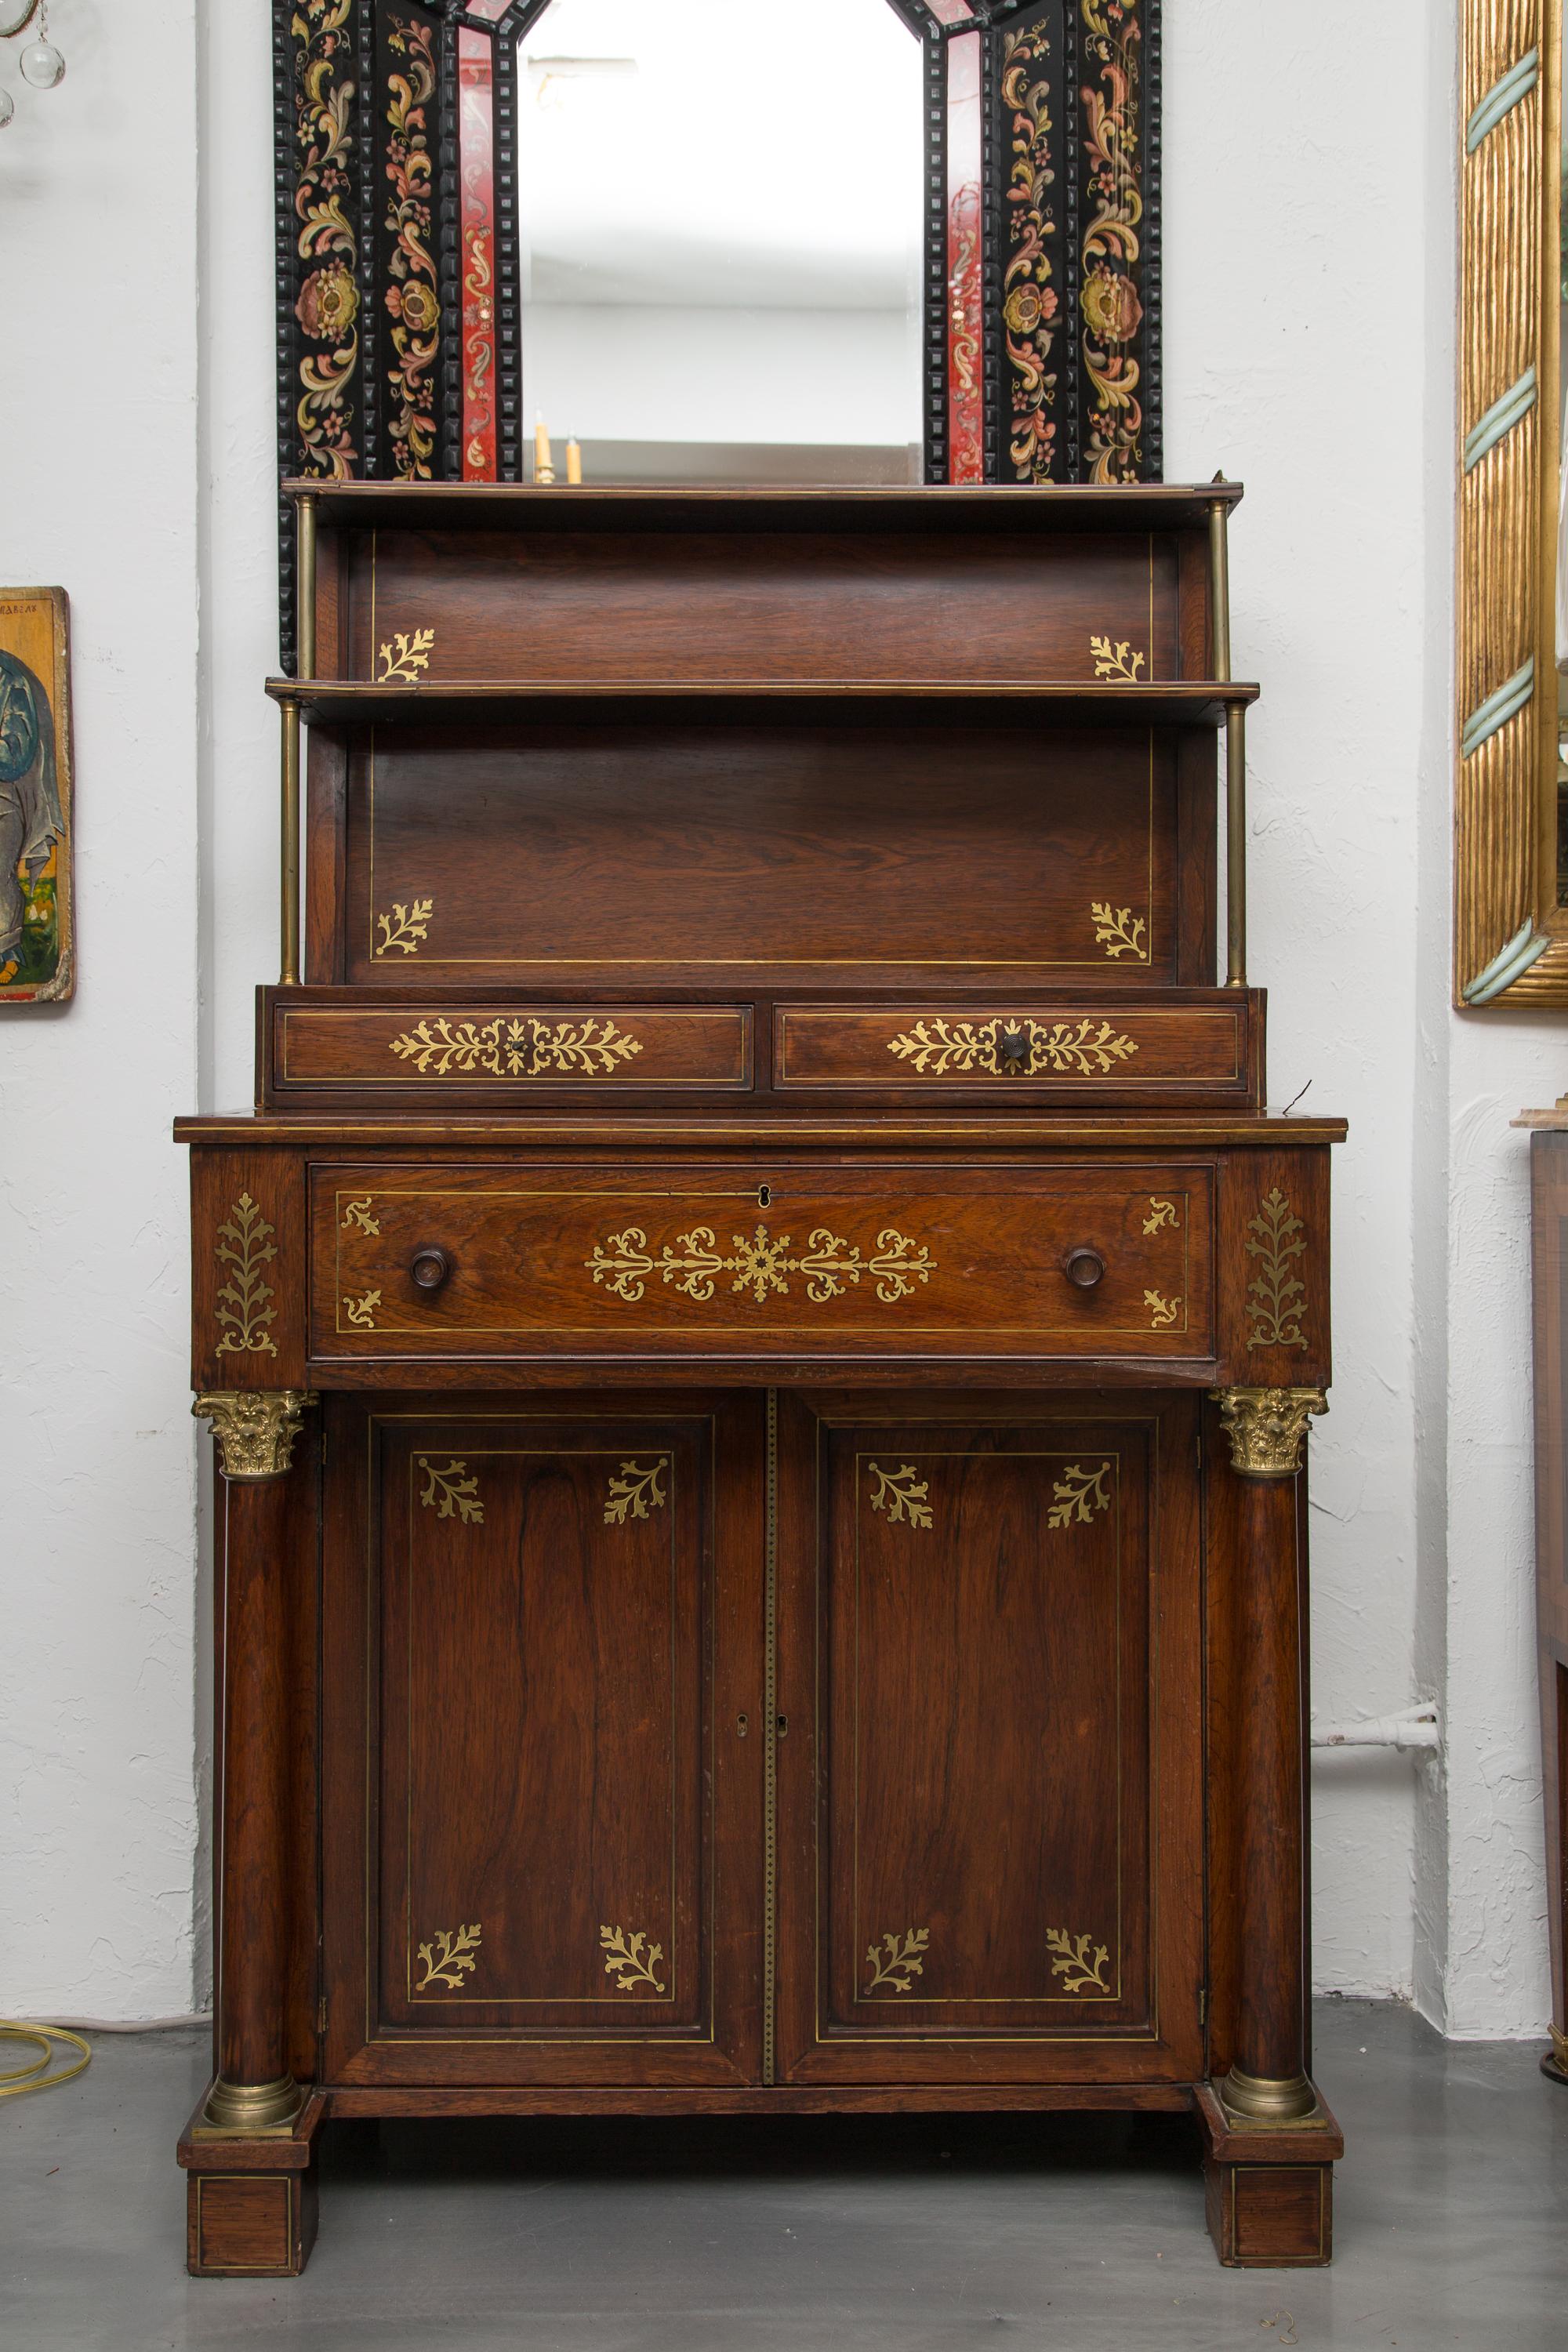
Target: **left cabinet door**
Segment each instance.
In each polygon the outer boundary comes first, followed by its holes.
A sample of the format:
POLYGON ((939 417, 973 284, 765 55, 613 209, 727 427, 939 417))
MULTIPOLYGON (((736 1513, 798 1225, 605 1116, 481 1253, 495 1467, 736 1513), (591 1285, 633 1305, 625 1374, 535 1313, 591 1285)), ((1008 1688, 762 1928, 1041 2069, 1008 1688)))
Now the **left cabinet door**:
POLYGON ((408 2085, 735 2085, 758 2079, 763 1842, 762 1406, 737 1398, 540 1396, 519 1400, 334 1400, 329 1406, 324 1612, 326 2080, 408 2085))

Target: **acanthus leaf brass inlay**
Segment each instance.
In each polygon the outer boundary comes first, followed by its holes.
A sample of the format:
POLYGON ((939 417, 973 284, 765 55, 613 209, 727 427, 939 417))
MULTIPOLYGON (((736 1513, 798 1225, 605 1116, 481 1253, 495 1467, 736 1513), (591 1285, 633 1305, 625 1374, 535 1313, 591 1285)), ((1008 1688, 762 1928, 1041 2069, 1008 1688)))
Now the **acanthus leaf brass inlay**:
POLYGON ((1178 1213, 1173 1202, 1168 1200, 1151 1197, 1149 1204, 1150 1213, 1143 1223, 1142 1231, 1146 1236, 1152 1236, 1167 1225, 1177 1229, 1179 1223, 1178 1213))
POLYGON ((1293 1214, 1289 1202, 1275 1186, 1249 1224, 1246 1253, 1258 1262, 1258 1272, 1247 1287, 1249 1322, 1247 1349, 1274 1347, 1306 1349, 1309 1343, 1301 1326, 1307 1294, 1304 1283, 1291 1270, 1293 1262, 1304 1256, 1306 1248, 1302 1221, 1293 1214))
POLYGON ((343 1231, 358 1230, 368 1237, 379 1237, 381 1231, 380 1223, 372 1213, 373 1196, 365 1196, 362 1199, 350 1200, 344 1205, 341 1226, 343 1231))
POLYGON ((1170 1328, 1175 1323, 1183 1305, 1182 1298, 1166 1299, 1156 1289, 1146 1289, 1143 1295, 1143 1302, 1151 1316, 1151 1328, 1156 1329, 1170 1328))
POLYGON ((1114 645, 1108 635, 1091 635, 1089 643, 1094 660, 1095 679, 1135 684, 1139 682, 1138 674, 1144 665, 1145 656, 1142 652, 1132 650, 1128 641, 1117 641, 1114 645))
POLYGON ((1093 1945, 1088 1934, 1073 1937, 1064 1930, 1051 1927, 1046 1931, 1047 1947, 1055 1956, 1051 1961, 1052 1973, 1063 1977, 1065 1992, 1077 1995, 1092 1989, 1102 1994, 1109 1994, 1111 1989, 1103 1974, 1110 1957, 1105 1945, 1093 1945))
POLYGON ((456 1517, 464 1524, 483 1525, 484 1510, 476 1478, 468 1473, 467 1462, 451 1458, 443 1469, 438 1469, 424 1455, 417 1457, 417 1467, 427 1474, 426 1486, 419 1498, 423 1507, 435 1508, 438 1520, 456 1517))
POLYGON ((662 1456, 645 1470, 635 1459, 622 1462, 619 1475, 611 1475, 604 1514, 605 1525, 625 1525, 631 1519, 647 1519, 651 1510, 664 1507, 668 1496, 659 1482, 668 1465, 662 1456))
POLYGON ((401 683, 416 684, 428 665, 436 636, 434 628, 421 628, 410 633, 395 632, 392 638, 379 646, 380 670, 375 683, 401 683))
POLYGON ((1062 1529, 1073 1524, 1090 1524, 1096 1516, 1110 1507, 1111 1496, 1108 1482, 1113 1465, 1109 1461, 1091 1470, 1078 1464, 1068 1465, 1061 1480, 1053 1482, 1053 1503, 1047 1514, 1047 1526, 1053 1529, 1062 1529))
POLYGON ((1147 962, 1148 955, 1144 944, 1145 919, 1135 916, 1131 907, 1113 908, 1109 902, 1092 902, 1090 910, 1096 942, 1104 948, 1108 957, 1114 959, 1129 953, 1140 961, 1147 962))
POLYGON ((864 1997, 868 1998, 883 1988, 896 1994, 907 1994, 912 1990, 912 1979, 923 1973, 923 1955, 929 1945, 930 1930, 923 1928, 907 1930, 902 1937, 889 1932, 881 1938, 882 1949, 874 1944, 868 1948, 867 1962, 872 1973, 864 1997))
POLYGON ((482 1935, 481 1926, 478 1922, 470 1927, 460 1926, 454 1931, 437 1930, 432 1940, 419 1944, 416 1954, 426 1971, 413 1990, 421 1993, 437 1983, 450 1990, 462 1990, 464 1977, 473 1972, 482 1935))
POLYGON ((628 1935, 623 1928, 600 1925, 599 1941, 605 1953, 605 1972, 616 1976, 616 1989, 625 1992, 635 1991, 638 1985, 648 1985, 656 1993, 663 1994, 667 1987, 657 1976, 657 1965, 662 1958, 662 1945, 648 1942, 643 1931, 628 1935))
POLYGON ((1115 1031, 1110 1021, 1059 1021, 1048 1026, 1027 1017, 999 1016, 983 1024, 941 1018, 920 1021, 888 1042, 888 1050, 922 1076, 936 1076, 977 1071, 1006 1076, 1028 1077, 1043 1075, 1093 1076, 1106 1074, 1139 1052, 1136 1041, 1115 1031))
POLYGON ((550 1023, 527 1015, 520 1018, 500 1017, 479 1026, 471 1020, 448 1021, 446 1017, 427 1017, 389 1042, 389 1052, 410 1064, 418 1075, 440 1078, 455 1075, 521 1079, 552 1076, 591 1077, 607 1076, 642 1052, 641 1041, 607 1018, 550 1023))
POLYGON ((433 898, 416 898, 410 907, 395 901, 391 914, 378 914, 375 919, 382 933, 380 944, 373 950, 376 957, 384 957, 395 950, 405 955, 416 955, 419 944, 427 940, 427 928, 434 912, 433 898))
POLYGON ((733 1234, 731 1255, 720 1255, 714 1228, 697 1227, 663 1244, 656 1260, 643 1229, 629 1227, 595 1245, 593 1255, 584 1262, 594 1281, 630 1305, 639 1302, 652 1276, 701 1304, 714 1298, 719 1276, 731 1275, 731 1295, 751 1294, 756 1305, 789 1292, 791 1276, 805 1276, 807 1299, 822 1305, 858 1285, 864 1274, 874 1280, 879 1299, 889 1305, 910 1295, 938 1269, 927 1248, 891 1226, 878 1233, 873 1255, 865 1260, 860 1247, 824 1228, 814 1229, 804 1255, 789 1255, 791 1235, 773 1237, 761 1223, 751 1237, 733 1234))
POLYGON ((229 1220, 217 1228, 216 1260, 229 1270, 229 1277, 216 1292, 216 1316, 221 1331, 216 1354, 261 1353, 277 1356, 277 1344, 266 1328, 275 1320, 274 1290, 259 1272, 262 1265, 277 1257, 273 1229, 247 1190, 231 1208, 229 1220))
POLYGON ((915 1465, 907 1464, 890 1473, 883 1470, 873 1461, 867 1465, 875 1484, 869 1499, 872 1511, 885 1514, 890 1524, 909 1523, 912 1528, 929 1529, 934 1525, 934 1514, 928 1503, 929 1481, 917 1478, 915 1465))
POLYGON ((375 1310, 382 1302, 383 1293, 378 1287, 368 1290, 357 1298, 346 1294, 343 1297, 343 1307, 349 1323, 358 1328, 374 1331, 376 1328, 375 1310))

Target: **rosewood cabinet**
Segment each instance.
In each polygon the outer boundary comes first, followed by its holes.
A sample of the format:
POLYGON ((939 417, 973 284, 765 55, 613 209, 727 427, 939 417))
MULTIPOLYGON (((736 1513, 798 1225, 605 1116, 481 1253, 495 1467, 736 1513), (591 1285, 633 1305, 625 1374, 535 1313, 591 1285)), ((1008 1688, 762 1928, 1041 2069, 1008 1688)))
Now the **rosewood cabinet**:
POLYGON ((1264 1112, 1264 1000, 1245 983, 1245 712, 1257 689, 1229 677, 1224 542, 1235 487, 1199 489, 700 494, 300 486, 301 676, 273 681, 283 736, 283 980, 259 991, 256 1113, 193 1119, 194 1382, 219 1448, 220 1967, 214 2083, 181 2143, 196 2273, 289 2273, 310 2251, 318 2135, 332 2116, 1159 2107, 1194 2116, 1223 2261, 1322 2263, 1339 2133, 1309 2075, 1305 1904, 1305 1433, 1329 1382, 1328 1157, 1342 1126, 1264 1112), (1226 978, 1217 972, 1216 741, 1225 730, 1230 841, 1226 978))

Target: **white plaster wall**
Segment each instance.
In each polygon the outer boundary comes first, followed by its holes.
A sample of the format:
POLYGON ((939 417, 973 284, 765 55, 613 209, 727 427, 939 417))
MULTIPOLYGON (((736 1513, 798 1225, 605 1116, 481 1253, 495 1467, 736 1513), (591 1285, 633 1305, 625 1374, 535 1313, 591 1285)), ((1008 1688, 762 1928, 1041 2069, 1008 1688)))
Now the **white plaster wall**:
POLYGON ((197 1822, 194 1769, 195 1461, 187 1370, 185 1171, 168 1122, 195 1099, 197 978, 197 337, 195 78, 193 0, 164 0, 156 19, 92 0, 63 0, 54 16, 70 71, 48 97, 24 90, 0 151, 5 305, 0 565, 8 584, 64 583, 73 602, 80 987, 71 1006, 0 1014, 0 1486, 5 1499, 0 1567, 0 2011, 126 2016, 184 2011, 191 2006, 197 1822))
MULTIPOLYGON (((1533 2032, 1545 2011, 1531 1622, 1525 1145, 1508 1118, 1568 1087, 1568 1024, 1543 1018, 1459 1018, 1447 1010, 1454 0, 1390 0, 1379 35, 1415 71, 1397 108, 1375 79, 1343 72, 1365 29, 1353 0, 1286 12, 1243 0, 1187 0, 1166 13, 1167 471, 1246 478, 1234 539, 1237 667, 1266 684, 1252 731, 1254 975, 1271 988, 1271 1093, 1351 1117, 1336 1194, 1337 1384, 1314 1443, 1314 1671, 1319 1715, 1378 1712, 1436 1689, 1449 1715, 1447 1770, 1394 1758, 1331 1759, 1317 1770, 1316 1943, 1319 1982, 1371 1993, 1409 1990, 1458 2033, 1533 2032)), ((275 968, 276 739, 258 681, 275 661, 269 59, 265 12, 169 0, 156 38, 104 0, 58 0, 70 77, 48 100, 26 96, 0 149, 7 309, 2 565, 8 581, 63 580, 75 598, 83 987, 68 1012, 0 1016, 0 1466, 20 1534, 0 1554, 8 1638, 0 1661, 0 2009, 143 2016, 184 2009, 205 1989, 201 1920, 195 1475, 185 1370, 184 1167, 166 1139, 173 1111, 249 1100, 252 986, 275 968)))

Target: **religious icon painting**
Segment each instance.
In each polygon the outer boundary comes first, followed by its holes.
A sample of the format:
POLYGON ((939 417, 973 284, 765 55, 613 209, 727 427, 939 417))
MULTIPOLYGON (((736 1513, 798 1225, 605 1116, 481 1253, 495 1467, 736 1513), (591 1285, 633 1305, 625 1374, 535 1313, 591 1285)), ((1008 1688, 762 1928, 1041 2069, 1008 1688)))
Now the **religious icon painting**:
POLYGON ((58 1002, 71 996, 75 982, 72 875, 72 792, 68 597, 61 588, 0 589, 0 1005, 58 1002))

